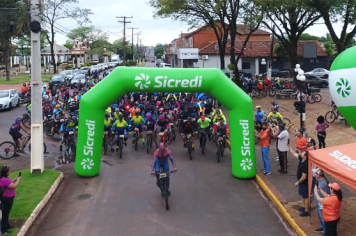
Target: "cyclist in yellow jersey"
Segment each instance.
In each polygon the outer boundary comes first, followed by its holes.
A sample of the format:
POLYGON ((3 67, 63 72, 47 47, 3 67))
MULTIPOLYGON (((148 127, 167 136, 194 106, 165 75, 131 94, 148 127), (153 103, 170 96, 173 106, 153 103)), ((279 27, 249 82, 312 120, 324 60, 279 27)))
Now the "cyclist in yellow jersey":
POLYGON ((115 108, 115 111, 112 115, 112 119, 113 117, 115 121, 119 119, 119 115, 121 114, 123 113, 121 113, 119 108, 115 108))
MULTIPOLYGON (((140 112, 136 111, 135 114, 135 116, 131 118, 131 120, 129 122, 130 125, 135 127, 132 128, 138 128, 139 130, 139 137, 141 138, 142 144, 144 147, 145 145, 144 140, 142 132, 142 127, 144 123, 144 120, 141 115, 140 117, 140 112)), ((132 143, 135 143, 135 138, 133 133, 132 138, 132 143)))
POLYGON ((215 117, 214 115, 213 121, 214 123, 217 122, 222 118, 224 121, 225 123, 226 121, 226 119, 224 115, 219 112, 221 111, 217 111, 215 117))
POLYGON ((166 100, 169 101, 169 99, 171 96, 172 94, 172 96, 175 100, 176 102, 177 100, 176 96, 172 93, 171 93, 167 96, 166 100))
POLYGON ((107 113, 105 113, 104 126, 104 132, 106 131, 108 132, 108 136, 110 140, 109 144, 110 142, 111 151, 114 152, 113 146, 111 142, 112 134, 112 129, 111 131, 112 125, 112 119, 111 119, 109 114, 107 113))
POLYGON ((267 117, 269 118, 273 121, 277 122, 277 119, 283 120, 283 116, 273 108, 270 110, 272 110, 267 117))
POLYGON ((220 107, 218 106, 217 104, 214 108, 212 115, 212 117, 216 115, 216 112, 219 111, 221 115, 222 114, 223 114, 222 110, 218 108, 220 107))
POLYGON ((116 120, 113 126, 113 128, 115 131, 117 135, 117 146, 116 151, 120 150, 119 149, 119 137, 120 135, 124 135, 124 143, 126 147, 127 145, 127 143, 126 142, 128 137, 126 133, 125 135, 125 130, 127 130, 131 135, 131 131, 129 126, 123 118, 124 117, 123 114, 119 114, 118 116, 118 120, 116 120))
POLYGON ((110 118, 112 113, 112 108, 110 106, 104 111, 109 114, 110 118))

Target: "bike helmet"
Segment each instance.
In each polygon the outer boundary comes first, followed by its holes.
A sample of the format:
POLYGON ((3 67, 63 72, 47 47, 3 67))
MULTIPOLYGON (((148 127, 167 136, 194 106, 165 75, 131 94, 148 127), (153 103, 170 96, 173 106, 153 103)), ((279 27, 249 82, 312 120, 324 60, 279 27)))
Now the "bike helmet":
POLYGON ((57 103, 53 101, 52 104, 52 106, 56 106, 57 103))
POLYGON ((215 112, 217 113, 215 114, 220 115, 220 111, 219 110, 215 112))
POLYGON ((65 89, 62 88, 59 90, 63 91, 65 89))
POLYGON ((105 115, 106 118, 110 117, 109 113, 106 112, 105 115))
POLYGON ((23 86, 26 86, 26 83, 23 83, 23 86))
POLYGON ((191 116, 190 118, 189 116, 187 119, 188 122, 191 122, 192 120, 191 116))
POLYGON ((164 116, 162 115, 160 115, 159 118, 160 120, 164 120, 164 116))
POLYGON ((151 113, 147 113, 146 116, 147 118, 151 118, 152 114, 151 116, 151 113))
POLYGON ((48 90, 46 90, 46 94, 49 94, 51 92, 48 90))
POLYGON ((140 115, 140 113, 141 112, 137 111, 136 110, 135 115, 140 115))
POLYGON ((71 119, 76 122, 78 120, 76 116, 72 116, 71 119))
POLYGON ((209 98, 205 101, 210 104, 211 102, 212 104, 212 99, 210 98, 209 98))
POLYGON ((115 108, 115 112, 117 112, 121 110, 119 108, 115 108))
POLYGON ((60 108, 60 105, 58 104, 54 106, 56 107, 54 108, 60 108))
POLYGON ((26 113, 24 113, 23 116, 25 118, 29 118, 29 115, 26 113))
POLYGON ((271 104, 275 104, 275 100, 273 100, 272 99, 271 104))
POLYGON ((119 118, 123 118, 125 116, 123 114, 119 114, 118 116, 119 118))
POLYGON ((218 108, 219 108, 218 104, 213 107, 218 108))
POLYGON ((205 116, 201 116, 201 121, 204 121, 205 120, 205 116))
POLYGON ((261 106, 257 105, 256 108, 257 109, 261 109, 261 106))

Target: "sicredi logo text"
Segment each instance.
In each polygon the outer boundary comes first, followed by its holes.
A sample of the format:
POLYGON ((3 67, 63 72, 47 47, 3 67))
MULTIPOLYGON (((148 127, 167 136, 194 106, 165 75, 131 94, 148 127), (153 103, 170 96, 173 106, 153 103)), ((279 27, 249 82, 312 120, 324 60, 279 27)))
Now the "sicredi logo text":
POLYGON ((242 127, 243 140, 241 148, 241 154, 244 156, 250 156, 251 154, 250 147, 251 141, 250 143, 249 130, 248 120, 240 120, 240 124, 242 127))
POLYGON ((337 150, 332 153, 329 153, 329 155, 333 157, 345 165, 346 165, 351 168, 356 170, 356 161, 352 159, 346 155, 345 155, 339 151, 337 150))
MULTIPOLYGON (((190 88, 201 87, 203 78, 202 76, 197 76, 196 75, 194 79, 180 79, 182 80, 169 78, 166 76, 156 76, 153 84, 154 88, 190 88)), ((140 76, 136 76, 135 80, 136 80, 135 86, 142 90, 145 89, 149 88, 150 84, 151 86, 151 81, 149 76, 144 74, 140 74, 140 76)))
POLYGON ((88 129, 87 136, 86 146, 84 146, 83 152, 84 150, 84 155, 89 156, 87 155, 93 156, 94 138, 93 138, 95 134, 95 121, 87 120, 86 121, 86 125, 88 129))

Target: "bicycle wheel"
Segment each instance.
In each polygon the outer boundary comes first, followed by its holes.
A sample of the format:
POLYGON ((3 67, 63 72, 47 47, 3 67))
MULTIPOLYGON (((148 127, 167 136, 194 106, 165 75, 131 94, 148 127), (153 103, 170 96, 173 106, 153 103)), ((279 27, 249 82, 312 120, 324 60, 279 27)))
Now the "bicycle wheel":
POLYGON ((206 139, 206 137, 204 133, 201 138, 202 138, 201 143, 202 154, 204 155, 205 153, 206 139))
POLYGON ((136 135, 135 142, 135 150, 137 150, 138 142, 139 137, 140 136, 136 135))
POLYGON ((176 135, 174 129, 172 127, 172 141, 174 141, 176 137, 176 135))
POLYGON ((187 141, 188 154, 190 155, 190 160, 192 160, 192 154, 191 151, 192 153, 192 149, 191 142, 190 141, 187 141))
POLYGON ((311 104, 315 103, 315 101, 313 96, 308 96, 307 102, 309 102, 311 104))
POLYGON ((266 90, 262 90, 261 93, 261 95, 263 98, 267 96, 267 91, 266 90))
POLYGON ((5 159, 10 159, 14 156, 16 152, 16 148, 15 144, 9 141, 7 141, 0 144, 0 158, 5 159))
MULTIPOLYGON (((45 155, 46 151, 46 145, 47 144, 43 143, 43 152, 45 155)), ((31 142, 29 145, 29 153, 31 153, 31 142)))
POLYGON ((167 134, 167 144, 171 144, 172 142, 172 136, 171 131, 168 131, 167 134))
POLYGON ((119 154, 120 160, 122 157, 123 143, 123 139, 121 138, 120 137, 119 144, 119 154))
POLYGON ((269 91, 269 95, 270 97, 274 97, 276 94, 276 89, 270 89, 269 91))
POLYGON ((283 118, 283 123, 285 124, 285 128, 288 132, 290 130, 293 125, 292 124, 289 118, 283 118))
POLYGON ((218 144, 218 148, 217 157, 217 162, 219 163, 220 162, 221 150, 222 146, 221 148, 221 144, 218 144))
POLYGON ((168 192, 167 179, 165 179, 163 186, 164 186, 163 190, 164 190, 165 201, 166 205, 166 210, 169 210, 168 197, 168 192))
POLYGON ((72 139, 71 145, 70 149, 71 147, 71 155, 74 156, 76 155, 76 145, 74 141, 72 139))
POLYGON ((336 120, 337 116, 336 115, 333 111, 330 111, 326 113, 325 118, 326 121, 331 124, 332 123, 336 120))
POLYGON ((104 136, 102 147, 102 154, 105 155, 106 155, 107 151, 107 142, 105 137, 104 136))
POLYGON ((146 143, 147 148, 146 146, 147 150, 147 153, 149 153, 149 149, 152 144, 152 139, 151 135, 148 135, 147 140, 147 145, 146 143))
POLYGON ((49 121, 45 123, 44 126, 44 130, 45 134, 49 136, 53 136, 53 133, 52 135, 51 130, 53 126, 53 121, 49 121))
POLYGON ((322 96, 319 94, 314 94, 312 97, 314 98, 315 102, 320 102, 322 100, 322 96))

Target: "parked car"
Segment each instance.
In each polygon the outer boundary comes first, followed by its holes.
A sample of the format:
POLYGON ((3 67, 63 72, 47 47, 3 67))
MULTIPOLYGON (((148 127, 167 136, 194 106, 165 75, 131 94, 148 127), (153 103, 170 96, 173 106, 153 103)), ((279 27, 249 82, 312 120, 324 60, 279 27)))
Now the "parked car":
MULTIPOLYGON (((287 70, 280 71, 279 69, 272 69, 272 72, 271 77, 279 77, 286 78, 290 76, 290 72, 287 70)), ((264 73, 259 75, 261 77, 265 77, 267 76, 267 72, 264 73)))
POLYGON ((95 70, 99 72, 99 69, 97 65, 92 65, 90 68, 92 74, 95 70))
POLYGON ((9 90, 0 90, 0 110, 6 109, 10 110, 15 106, 17 106, 17 108, 20 104, 20 99, 15 89, 11 89, 9 90))
POLYGON ((306 85, 308 82, 310 85, 310 86, 322 88, 324 88, 328 87, 328 80, 326 79, 322 79, 316 76, 308 74, 305 74, 306 80, 302 83, 306 85))
POLYGON ((65 70, 60 73, 60 74, 65 75, 63 76, 69 80, 73 77, 73 70, 65 70))
POLYGON ((167 63, 161 63, 159 66, 159 68, 172 68, 172 65, 167 63))
POLYGON ((79 69, 86 72, 89 68, 90 70, 90 67, 89 67, 82 67, 79 69))
POLYGON ((305 74, 308 74, 313 75, 318 77, 322 77, 326 79, 329 77, 329 71, 325 69, 321 68, 317 68, 313 70, 308 72, 305 72, 305 74))
POLYGON ((71 89, 76 88, 77 86, 77 82, 78 84, 79 80, 81 80, 82 84, 86 85, 87 84, 87 80, 85 75, 83 74, 76 74, 71 81, 71 86, 70 84, 71 89))
POLYGON ((54 85, 55 86, 58 86, 63 82, 65 77, 64 76, 63 74, 54 74, 49 82, 49 89, 52 89, 54 85))
POLYGON ((160 59, 159 58, 156 62, 156 66, 159 67, 161 63, 162 63, 164 62, 160 59))
POLYGON ((253 78, 252 77, 252 73, 248 72, 245 72, 241 70, 239 70, 239 73, 241 77, 253 78))

